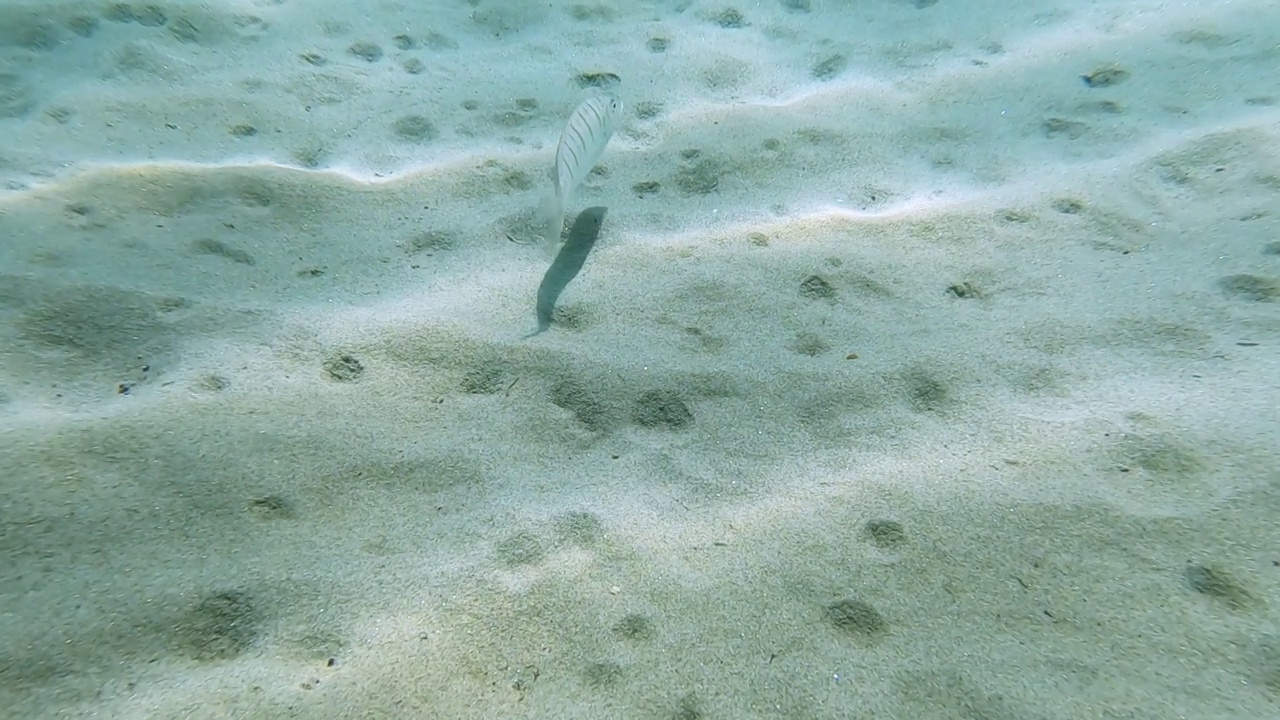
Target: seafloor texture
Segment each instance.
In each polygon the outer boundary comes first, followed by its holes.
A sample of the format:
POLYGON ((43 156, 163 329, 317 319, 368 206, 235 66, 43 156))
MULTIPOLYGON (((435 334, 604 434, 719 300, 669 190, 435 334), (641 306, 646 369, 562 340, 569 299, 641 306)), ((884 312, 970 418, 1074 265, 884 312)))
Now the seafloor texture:
POLYGON ((907 0, 323 2, 319 0, 8 2, 0 11, 0 715, 16 718, 909 718, 920 720, 1270 719, 1280 714, 1280 13, 1271 0, 1184 3, 907 0), (551 258, 531 240, 562 122, 585 95, 605 90, 624 98, 630 113, 570 210, 609 208, 590 258, 559 299, 550 330, 533 337, 535 293, 551 258))

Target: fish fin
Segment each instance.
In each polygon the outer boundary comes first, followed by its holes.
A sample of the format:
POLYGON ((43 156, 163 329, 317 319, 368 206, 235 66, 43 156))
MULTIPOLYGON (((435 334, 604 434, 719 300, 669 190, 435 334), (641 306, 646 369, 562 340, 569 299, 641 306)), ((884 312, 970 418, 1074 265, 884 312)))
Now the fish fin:
POLYGON ((564 223, 564 210, 563 205, 558 195, 544 197, 540 213, 543 221, 542 236, 544 240, 544 247, 553 257, 560 244, 564 223))

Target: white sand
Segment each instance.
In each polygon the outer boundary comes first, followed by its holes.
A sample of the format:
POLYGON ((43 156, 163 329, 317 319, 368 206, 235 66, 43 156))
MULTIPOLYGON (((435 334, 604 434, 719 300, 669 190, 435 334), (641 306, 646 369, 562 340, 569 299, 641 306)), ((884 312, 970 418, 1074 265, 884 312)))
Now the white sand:
POLYGON ((1273 1, 649 0, 209 0, 3 0, 0 13, 0 715, 6 718, 900 718, 921 719, 1276 718, 1280 712, 1280 13, 1273 1), (580 73, 615 73, 630 115, 573 208, 608 206, 602 236, 547 333, 525 340, 547 255, 526 240, 564 118, 584 95, 580 73))

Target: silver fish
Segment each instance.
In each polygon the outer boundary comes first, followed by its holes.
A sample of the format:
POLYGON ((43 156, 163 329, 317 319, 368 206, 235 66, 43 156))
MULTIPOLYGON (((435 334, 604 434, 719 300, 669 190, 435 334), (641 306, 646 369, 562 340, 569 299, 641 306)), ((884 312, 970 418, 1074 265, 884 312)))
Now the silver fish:
POLYGON ((547 218, 546 237, 553 247, 558 242, 563 226, 565 213, 574 193, 595 165, 621 121, 624 106, 620 99, 612 95, 601 95, 586 99, 574 110, 562 132, 557 149, 553 174, 554 194, 549 200, 546 208, 547 218))

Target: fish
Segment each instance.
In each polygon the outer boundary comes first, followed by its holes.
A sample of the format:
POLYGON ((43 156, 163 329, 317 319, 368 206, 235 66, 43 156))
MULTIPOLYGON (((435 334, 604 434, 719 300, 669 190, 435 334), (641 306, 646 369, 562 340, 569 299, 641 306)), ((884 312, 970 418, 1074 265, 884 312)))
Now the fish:
POLYGON ((612 136, 621 122, 624 104, 617 96, 607 94, 590 97, 580 103, 570 116, 562 132, 557 148, 552 175, 553 193, 545 202, 544 209, 547 224, 544 234, 550 248, 557 246, 563 227, 565 214, 575 192, 596 164, 612 136))
POLYGON ((579 213, 570 230, 567 240, 544 275, 538 289, 536 307, 537 329, 525 337, 532 337, 549 329, 556 302, 568 283, 579 273, 596 241, 607 210, 605 207, 591 207, 579 213))

